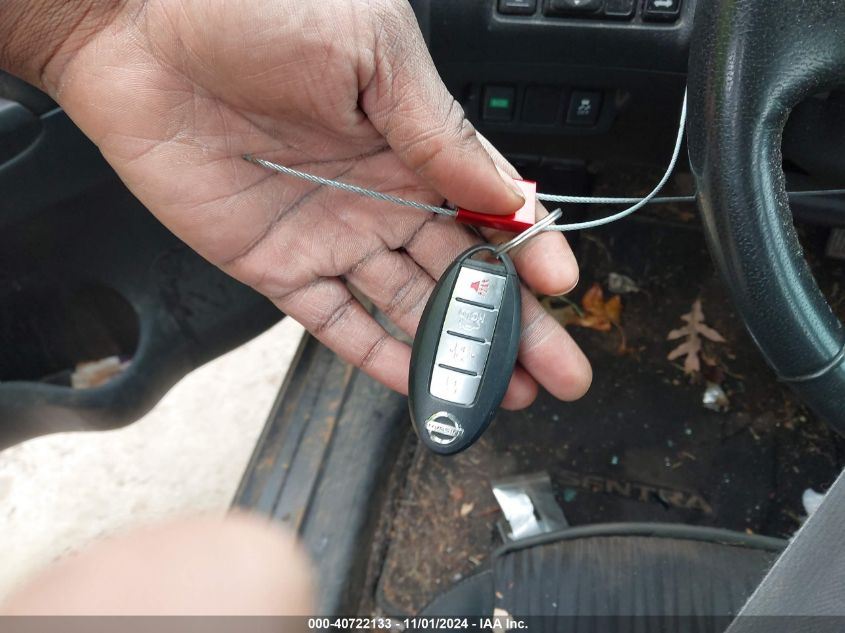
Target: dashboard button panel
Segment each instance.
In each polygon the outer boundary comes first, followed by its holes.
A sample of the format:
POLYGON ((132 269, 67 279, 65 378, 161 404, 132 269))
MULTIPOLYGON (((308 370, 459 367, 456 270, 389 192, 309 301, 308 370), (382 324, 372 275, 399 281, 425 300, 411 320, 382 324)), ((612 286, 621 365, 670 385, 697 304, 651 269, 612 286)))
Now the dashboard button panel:
POLYGON ((548 86, 528 86, 525 91, 522 108, 521 121, 532 125, 554 125, 557 121, 559 115, 562 92, 560 88, 548 86))
POLYGON ((514 15, 530 15, 536 12, 537 4, 537 0, 498 0, 498 9, 500 13, 514 15))
POLYGON ((643 18, 647 20, 666 21, 674 21, 678 19, 681 9, 681 0, 646 0, 643 14, 643 18))
POLYGON ((508 122, 512 120, 515 106, 515 89, 511 86, 503 86, 489 85, 484 88, 482 115, 482 119, 486 121, 491 121, 508 122))
POLYGON ((602 93, 598 91, 592 91, 576 90, 572 92, 569 108, 567 115, 567 123, 571 125, 586 126, 594 126, 598 120, 602 103, 602 93))
POLYGON ((503 15, 516 15, 533 16, 541 3, 544 16, 562 18, 581 18, 631 21, 636 15, 638 6, 642 6, 642 19, 646 21, 670 23, 676 22, 681 14, 682 0, 496 0, 498 12, 503 15))
POLYGON ((557 14, 564 15, 582 15, 596 13, 602 9, 603 0, 549 0, 548 9, 548 13, 553 15, 557 14))
POLYGON ((635 10, 636 0, 605 0, 604 15, 608 17, 617 18, 631 18, 634 14, 635 10))

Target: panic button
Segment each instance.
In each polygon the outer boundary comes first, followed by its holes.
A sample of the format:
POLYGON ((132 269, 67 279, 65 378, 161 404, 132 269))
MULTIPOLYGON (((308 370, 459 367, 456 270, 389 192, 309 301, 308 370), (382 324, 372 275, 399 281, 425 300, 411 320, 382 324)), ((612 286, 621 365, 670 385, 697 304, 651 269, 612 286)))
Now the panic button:
POLYGON ((504 277, 481 270, 464 266, 460 272, 453 293, 453 299, 457 299, 458 301, 491 309, 497 309, 500 305, 503 291, 506 280, 504 277))

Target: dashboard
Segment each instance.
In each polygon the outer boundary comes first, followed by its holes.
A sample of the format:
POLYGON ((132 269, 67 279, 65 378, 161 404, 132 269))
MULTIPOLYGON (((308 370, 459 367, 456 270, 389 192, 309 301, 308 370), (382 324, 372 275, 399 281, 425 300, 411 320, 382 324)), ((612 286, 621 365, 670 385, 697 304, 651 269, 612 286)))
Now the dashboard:
MULTIPOLYGON (((688 58, 697 4, 706 0, 411 0, 433 59, 448 89, 463 107, 470 121, 528 178, 543 182, 547 191, 557 193, 589 190, 587 174, 635 168, 640 172, 662 173, 674 144, 687 77, 688 58)), ((784 168, 791 189, 842 189, 845 157, 840 149, 845 133, 845 89, 814 96, 794 109, 784 131, 784 168)), ((816 223, 845 227, 845 196, 826 196, 792 202, 795 216, 816 223)), ((685 149, 678 169, 687 170, 685 149)))
POLYGON ((519 164, 536 159, 554 160, 602 160, 633 161, 665 165, 674 140, 684 91, 695 0, 460 0, 415 0, 413 4, 434 60, 446 84, 479 130, 519 164))

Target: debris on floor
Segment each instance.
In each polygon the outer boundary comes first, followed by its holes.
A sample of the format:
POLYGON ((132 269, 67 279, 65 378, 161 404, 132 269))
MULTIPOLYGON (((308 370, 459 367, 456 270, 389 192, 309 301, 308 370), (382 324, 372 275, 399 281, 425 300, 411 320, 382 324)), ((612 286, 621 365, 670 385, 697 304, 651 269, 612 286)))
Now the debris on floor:
POLYGON ((563 529, 568 525, 564 515, 556 501, 549 474, 543 472, 532 474, 515 476, 493 482, 492 490, 505 518, 506 523, 500 523, 499 527, 504 541, 515 541, 563 529))
POLYGON ((121 361, 119 357, 115 356, 111 356, 100 360, 78 363, 71 376, 71 386, 76 389, 83 389, 99 387, 106 384, 126 370, 130 364, 130 361, 121 361))
MULTIPOLYGON (((421 449, 415 453, 392 526, 379 580, 378 602, 387 613, 418 613, 435 595, 449 587, 456 573, 468 577, 484 566, 491 553, 502 544, 490 483, 519 473, 545 471, 570 526, 612 522, 671 522, 789 538, 806 515, 801 495, 805 489, 826 490, 845 465, 845 441, 803 406, 793 391, 774 377, 749 335, 713 265, 697 221, 680 224, 676 213, 663 223, 656 208, 637 218, 573 238, 584 290, 603 283, 606 304, 610 272, 625 273, 642 290, 619 299, 629 353, 620 355, 613 325, 606 331, 576 326, 567 329, 594 365, 593 387, 581 401, 562 403, 541 389, 535 404, 522 412, 501 411, 479 442, 464 453, 444 460, 421 449), (687 377, 667 361, 666 333, 675 328, 697 299, 701 301, 701 322, 729 342, 718 344, 700 335, 699 372, 687 377), (702 405, 707 382, 718 385, 731 404, 718 415, 702 405), (459 517, 462 503, 475 503, 475 509, 465 517, 459 517)), ((813 270, 835 313, 845 321, 845 265, 832 266, 827 259, 813 270)), ((560 296, 542 300, 560 322, 563 311, 587 318, 589 312, 560 296)), ((806 232, 808 260, 822 252, 827 231, 806 232)), ((714 404, 724 402, 714 389, 714 404)))
POLYGON ((499 607, 495 607, 493 615, 492 630, 495 633, 501 633, 519 628, 516 622, 508 611, 499 607))
POLYGON ((730 400, 720 384, 712 382, 707 382, 702 398, 702 405, 707 409, 717 412, 725 412, 729 410, 730 406, 730 400))
POLYGON ((612 272, 608 274, 607 283, 608 289, 611 293, 618 294, 627 294, 640 292, 640 288, 634 280, 627 276, 619 273, 612 272))
POLYGON ((817 492, 811 488, 807 488, 802 495, 802 501, 807 517, 812 516, 824 500, 825 494, 817 492))
POLYGON ((376 592, 376 602, 384 612, 394 616, 416 614, 440 590, 450 585, 455 575, 469 576, 487 561, 491 551, 501 541, 495 524, 501 515, 490 487, 491 479, 513 473, 514 463, 505 457, 493 461, 484 457, 491 453, 486 434, 469 450, 445 459, 417 446, 398 503, 398 511, 392 522, 389 535, 389 544, 376 592), (461 516, 461 509, 471 503, 474 509, 465 516, 461 516))

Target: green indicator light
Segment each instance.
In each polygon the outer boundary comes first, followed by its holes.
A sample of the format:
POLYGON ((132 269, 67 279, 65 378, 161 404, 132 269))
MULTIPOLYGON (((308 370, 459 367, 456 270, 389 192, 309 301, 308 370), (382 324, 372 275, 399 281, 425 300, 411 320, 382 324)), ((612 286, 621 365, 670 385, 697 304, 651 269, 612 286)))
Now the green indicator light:
POLYGON ((508 98, 494 97, 490 98, 488 104, 490 108, 501 109, 510 109, 510 101, 508 98))

